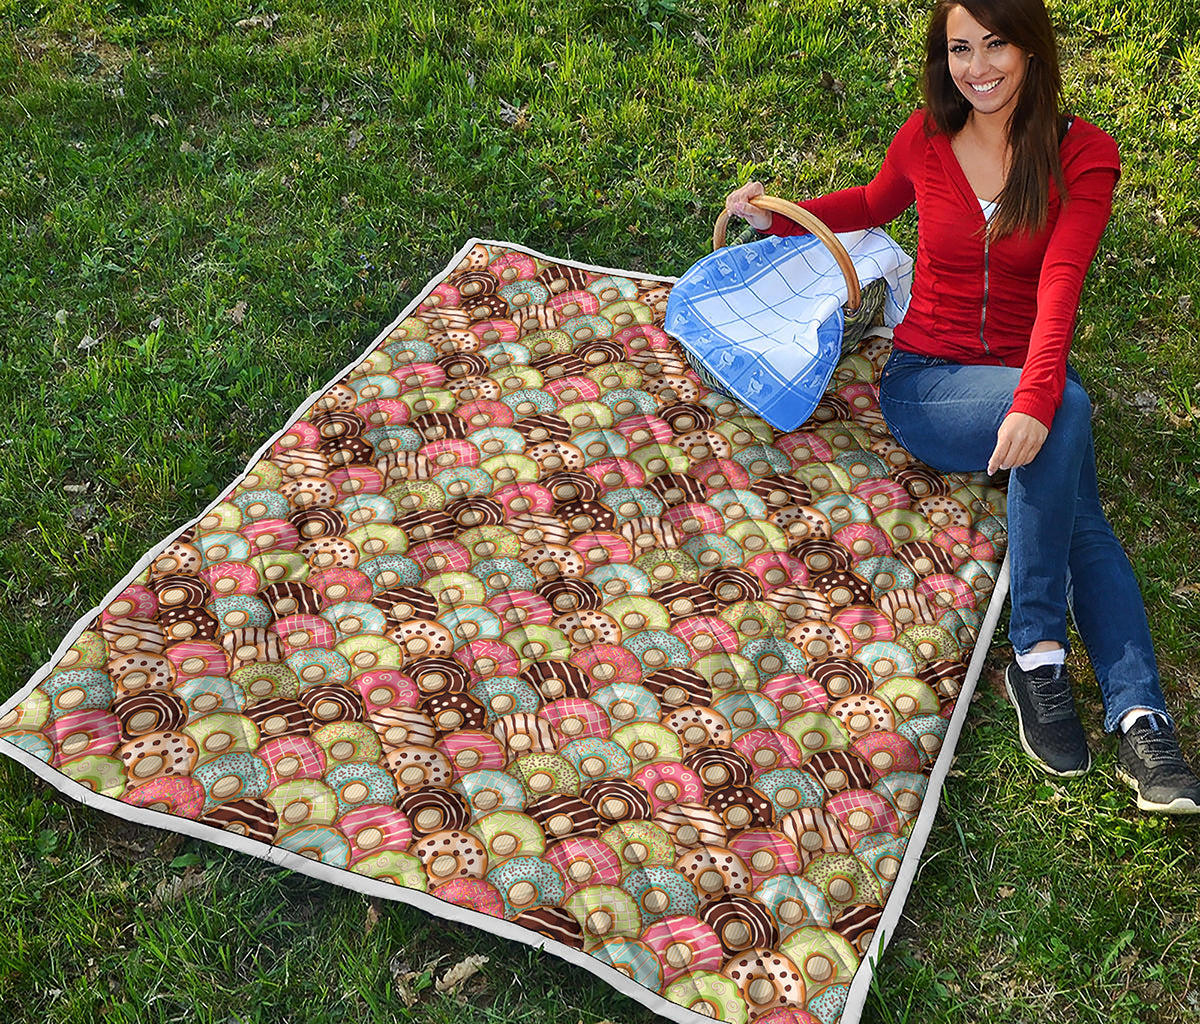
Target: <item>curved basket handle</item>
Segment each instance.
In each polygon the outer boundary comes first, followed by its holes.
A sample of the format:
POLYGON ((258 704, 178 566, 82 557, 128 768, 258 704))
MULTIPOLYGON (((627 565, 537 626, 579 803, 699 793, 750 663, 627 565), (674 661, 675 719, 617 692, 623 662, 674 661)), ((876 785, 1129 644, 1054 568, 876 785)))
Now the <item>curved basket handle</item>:
MULTIPOLYGON (((761 209, 782 214, 798 223, 820 239, 834 256, 844 276, 848 290, 848 300, 845 306, 847 312, 852 313, 859 309, 861 294, 856 270, 848 253, 836 236, 820 219, 790 201, 768 195, 760 195, 748 200, 751 204, 761 209)), ((713 234, 713 245, 714 251, 724 246, 729 213, 723 210, 715 223, 713 234)))

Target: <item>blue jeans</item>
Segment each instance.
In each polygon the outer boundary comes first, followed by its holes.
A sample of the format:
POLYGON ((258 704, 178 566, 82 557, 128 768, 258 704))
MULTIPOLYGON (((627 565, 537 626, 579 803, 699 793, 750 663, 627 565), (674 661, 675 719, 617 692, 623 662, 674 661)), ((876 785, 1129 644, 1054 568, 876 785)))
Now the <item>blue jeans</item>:
MULTIPOLYGON (((1029 464, 1011 470, 1007 501, 1011 604, 1009 636, 1016 653, 1027 654, 1039 641, 1054 641, 1067 647, 1067 612, 1069 607, 1099 682, 1105 710, 1105 729, 1113 732, 1126 712, 1141 707, 1167 716, 1144 606, 1130 563, 1102 510, 1098 494, 1089 399, 1074 368, 1068 367, 1063 399, 1042 448, 1029 464)), ((880 407, 894 438, 916 457, 940 472, 975 472, 985 470, 1021 373, 1017 367, 963 364, 894 349, 880 380, 880 407)))

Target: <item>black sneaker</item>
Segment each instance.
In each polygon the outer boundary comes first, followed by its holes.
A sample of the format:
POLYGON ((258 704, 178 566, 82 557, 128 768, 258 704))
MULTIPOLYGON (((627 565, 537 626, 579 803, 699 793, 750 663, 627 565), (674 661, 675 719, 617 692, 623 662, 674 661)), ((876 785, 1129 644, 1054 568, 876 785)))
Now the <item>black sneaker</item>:
POLYGON ((1185 761, 1171 725, 1153 715, 1144 715, 1119 737, 1117 776, 1137 792, 1137 805, 1141 810, 1175 814, 1200 814, 1200 780, 1185 761))
POLYGON ((1084 774, 1091 766, 1091 755, 1082 726, 1075 709, 1069 673, 1065 665, 1042 666, 1025 673, 1014 660, 1007 668, 1005 680, 1007 692, 1017 712, 1021 745, 1027 754, 1049 773, 1061 777, 1072 777, 1084 774))

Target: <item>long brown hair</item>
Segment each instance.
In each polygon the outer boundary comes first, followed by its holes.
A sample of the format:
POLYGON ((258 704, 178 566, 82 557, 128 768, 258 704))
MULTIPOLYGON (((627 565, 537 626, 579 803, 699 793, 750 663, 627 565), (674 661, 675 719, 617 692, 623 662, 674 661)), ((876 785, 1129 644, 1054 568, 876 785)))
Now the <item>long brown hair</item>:
POLYGON ((1062 111, 1062 86, 1054 31, 1042 0, 939 0, 927 29, 923 89, 926 109, 937 131, 950 136, 961 130, 972 107, 950 76, 946 26, 949 13, 956 6, 964 7, 977 22, 1004 40, 1030 54, 1020 91, 1008 122, 1008 138, 1012 154, 1009 174, 997 201, 997 208, 987 227, 993 238, 1017 232, 1038 233, 1048 221, 1049 180, 1053 175, 1061 201, 1066 202, 1066 188, 1058 149, 1067 123, 1062 111))

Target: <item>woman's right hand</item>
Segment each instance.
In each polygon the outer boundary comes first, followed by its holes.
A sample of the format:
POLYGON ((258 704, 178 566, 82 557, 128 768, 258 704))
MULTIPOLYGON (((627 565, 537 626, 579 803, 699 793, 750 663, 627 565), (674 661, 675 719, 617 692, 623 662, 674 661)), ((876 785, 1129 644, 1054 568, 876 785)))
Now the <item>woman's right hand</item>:
POLYGON ((752 198, 764 194, 764 186, 759 181, 750 181, 729 194, 726 199, 725 208, 730 215, 743 218, 758 231, 766 231, 771 225, 773 217, 772 213, 755 207, 748 201, 752 198))

